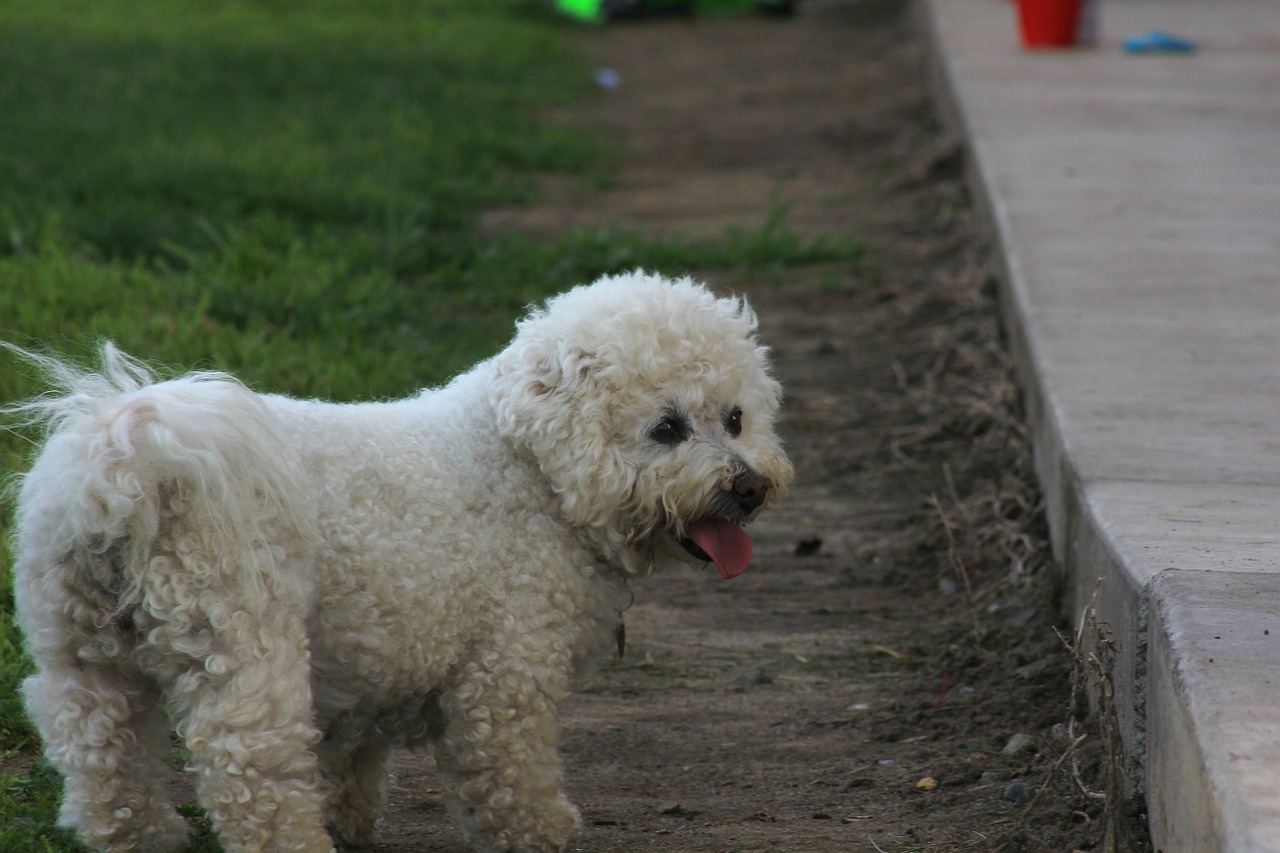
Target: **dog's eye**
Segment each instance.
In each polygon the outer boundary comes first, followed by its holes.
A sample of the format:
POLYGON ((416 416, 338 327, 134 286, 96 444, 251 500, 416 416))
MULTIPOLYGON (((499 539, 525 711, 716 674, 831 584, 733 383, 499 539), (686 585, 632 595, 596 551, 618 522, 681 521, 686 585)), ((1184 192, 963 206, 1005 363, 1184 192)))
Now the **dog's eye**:
POLYGON ((736 406, 726 417, 724 424, 726 431, 733 437, 737 437, 741 434, 742 428, 742 410, 736 406))
POLYGON ((688 430, 683 421, 677 417, 669 415, 665 417, 652 428, 649 433, 650 438, 661 444, 672 445, 683 442, 688 436, 688 430))

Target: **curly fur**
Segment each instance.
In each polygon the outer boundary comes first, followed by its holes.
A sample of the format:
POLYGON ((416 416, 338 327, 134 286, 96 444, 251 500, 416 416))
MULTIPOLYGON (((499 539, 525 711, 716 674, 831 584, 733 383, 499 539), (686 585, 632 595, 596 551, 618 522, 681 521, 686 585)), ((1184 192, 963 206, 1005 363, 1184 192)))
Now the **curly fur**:
POLYGON ((24 684, 26 703, 66 784, 61 818, 97 850, 179 851, 187 845, 185 826, 160 784, 171 720, 187 747, 199 797, 227 851, 326 851, 373 841, 389 750, 401 744, 433 747, 452 814, 479 851, 564 851, 580 820, 561 790, 555 712, 576 669, 609 646, 631 575, 695 559, 685 545, 689 524, 720 518, 745 523, 781 495, 792 473, 771 424, 781 397, 745 299, 719 298, 689 280, 672 281, 638 272, 574 289, 527 315, 507 349, 442 387, 396 402, 341 405, 254 393, 225 373, 198 373, 163 381, 107 343, 98 373, 82 373, 48 357, 22 353, 47 373, 58 390, 7 411, 28 425, 44 425, 48 439, 19 485, 15 569, 18 618, 38 671, 24 684), (682 424, 678 440, 655 440, 655 425, 665 418, 682 424))

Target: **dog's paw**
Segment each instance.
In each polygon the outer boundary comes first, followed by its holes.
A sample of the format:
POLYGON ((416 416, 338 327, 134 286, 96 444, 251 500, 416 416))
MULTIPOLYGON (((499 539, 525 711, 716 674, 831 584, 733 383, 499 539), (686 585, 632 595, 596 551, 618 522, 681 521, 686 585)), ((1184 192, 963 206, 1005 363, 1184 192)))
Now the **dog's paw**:
POLYGON ((577 809, 561 792, 552 800, 546 803, 538 816, 536 831, 525 837, 523 846, 516 846, 516 853, 563 853, 569 850, 570 842, 579 832, 581 824, 580 814, 577 809))
POLYGON ((581 821, 578 811, 562 793, 553 798, 539 804, 537 808, 522 813, 513 824, 494 834, 476 833, 477 849, 483 853, 567 853, 571 842, 580 831, 581 821))

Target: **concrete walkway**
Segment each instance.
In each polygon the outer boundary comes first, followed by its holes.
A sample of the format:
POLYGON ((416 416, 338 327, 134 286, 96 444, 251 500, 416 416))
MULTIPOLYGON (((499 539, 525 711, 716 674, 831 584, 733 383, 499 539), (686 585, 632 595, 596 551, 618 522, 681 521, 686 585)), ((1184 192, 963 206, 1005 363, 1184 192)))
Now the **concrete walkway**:
POLYGON ((974 185, 987 211, 1003 261, 1004 302, 1026 388, 1056 553, 1070 575, 1078 618, 1096 592, 1097 617, 1109 625, 1118 650, 1113 676, 1131 783, 1146 792, 1154 845, 1164 851, 1280 851, 1280 2, 1265 0, 1101 0, 1101 39, 1097 48, 1029 53, 1019 48, 1014 5, 1004 0, 923 0, 922 12, 934 42, 940 88, 969 144, 974 185), (1120 40, 1156 28, 1194 38, 1200 49, 1190 56, 1129 56, 1120 40))

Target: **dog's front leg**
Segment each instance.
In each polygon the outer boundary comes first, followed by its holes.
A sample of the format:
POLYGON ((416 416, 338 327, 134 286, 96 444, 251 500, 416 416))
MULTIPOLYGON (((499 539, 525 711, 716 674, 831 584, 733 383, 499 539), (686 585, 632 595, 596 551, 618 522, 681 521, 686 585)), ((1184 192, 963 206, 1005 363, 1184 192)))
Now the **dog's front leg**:
POLYGON ((451 789, 450 811, 481 853, 551 853, 565 850, 580 825, 579 814, 561 791, 561 764, 556 749, 557 732, 555 702, 567 694, 567 659, 557 662, 554 651, 535 664, 490 653, 467 665, 457 686, 440 697, 446 727, 436 746, 437 764, 447 774, 451 789))

